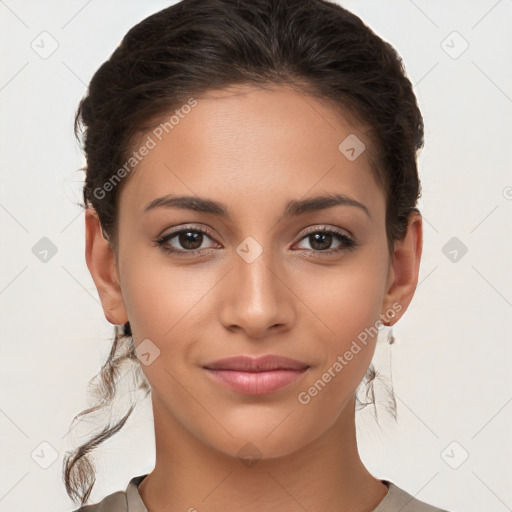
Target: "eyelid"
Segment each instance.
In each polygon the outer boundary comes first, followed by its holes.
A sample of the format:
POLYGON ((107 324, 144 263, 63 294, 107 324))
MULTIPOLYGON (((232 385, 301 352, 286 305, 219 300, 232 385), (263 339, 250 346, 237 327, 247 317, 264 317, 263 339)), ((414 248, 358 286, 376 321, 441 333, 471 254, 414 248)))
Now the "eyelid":
POLYGON ((334 232, 338 234, 343 235, 349 238, 355 242, 355 240, 351 232, 348 231, 348 230, 329 225, 323 224, 317 224, 307 228, 302 234, 300 241, 307 235, 320 231, 329 231, 334 232))
POLYGON ((302 236, 294 245, 307 239, 312 233, 327 233, 335 236, 341 241, 341 245, 337 248, 323 251, 311 249, 300 249, 313 257, 326 257, 341 254, 355 250, 359 245, 355 238, 346 230, 337 227, 326 225, 315 225, 308 228, 306 232, 303 232, 302 236))
MULTIPOLYGON (((202 226, 194 225, 184 225, 172 229, 172 230, 164 234, 157 237, 155 241, 158 243, 164 243, 169 240, 173 238, 177 235, 183 232, 189 231, 193 231, 200 232, 208 236, 212 240, 216 241, 214 236, 210 229, 202 226)), ((193 251, 185 251, 190 253, 193 251)))

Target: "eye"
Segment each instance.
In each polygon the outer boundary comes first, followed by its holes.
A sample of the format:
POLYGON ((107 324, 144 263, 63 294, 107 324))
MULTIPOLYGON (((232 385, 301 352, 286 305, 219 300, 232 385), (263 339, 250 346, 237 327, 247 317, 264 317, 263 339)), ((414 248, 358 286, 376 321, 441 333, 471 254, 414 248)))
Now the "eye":
POLYGON ((318 229, 310 230, 300 241, 308 241, 311 248, 306 248, 305 250, 310 253, 325 253, 330 254, 342 251, 353 250, 356 246, 356 242, 350 237, 341 231, 333 228, 326 229, 328 228, 318 229), (337 242, 338 245, 334 248, 331 248, 332 244, 337 242))
MULTIPOLYGON (((195 227, 183 227, 167 234, 156 240, 155 244, 161 248, 164 252, 173 254, 179 256, 193 256, 204 252, 214 247, 203 247, 203 243, 208 239, 212 240, 213 236, 207 229, 195 227)), ((322 229, 312 229, 302 237, 301 241, 308 241, 311 248, 302 249, 305 251, 316 256, 325 255, 352 250, 358 245, 350 236, 336 229, 323 227, 322 229), (337 243, 336 247, 332 248, 333 243, 337 243)))
POLYGON ((205 238, 213 239, 212 238, 208 230, 195 227, 184 227, 162 236, 154 242, 165 252, 172 253, 180 256, 184 255, 187 256, 194 255, 205 250, 202 246, 205 238))

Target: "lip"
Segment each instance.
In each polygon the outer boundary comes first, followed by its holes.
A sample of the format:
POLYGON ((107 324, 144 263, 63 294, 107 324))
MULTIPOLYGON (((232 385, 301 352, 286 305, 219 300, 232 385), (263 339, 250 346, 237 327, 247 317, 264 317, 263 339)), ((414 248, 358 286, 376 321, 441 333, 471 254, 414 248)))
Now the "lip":
POLYGON ((298 360, 282 356, 270 354, 254 358, 249 356, 235 356, 221 359, 205 365, 204 367, 208 369, 223 370, 230 370, 246 372, 257 372, 277 370, 302 370, 308 367, 308 364, 298 360))
POLYGON ((309 367, 306 363, 286 357, 274 355, 267 355, 256 358, 245 356, 238 356, 221 359, 203 366, 210 375, 219 383, 237 392, 250 395, 259 395, 271 393, 288 386, 306 372, 309 367))

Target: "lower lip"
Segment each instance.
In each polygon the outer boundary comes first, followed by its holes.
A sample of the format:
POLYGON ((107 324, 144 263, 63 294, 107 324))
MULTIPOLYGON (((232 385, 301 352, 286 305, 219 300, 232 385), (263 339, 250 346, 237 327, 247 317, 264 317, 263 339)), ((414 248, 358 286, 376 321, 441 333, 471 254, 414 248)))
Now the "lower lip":
POLYGON ((279 370, 256 372, 249 372, 230 370, 225 370, 209 369, 205 369, 218 381, 225 386, 237 392, 252 395, 261 395, 271 393, 281 389, 295 381, 306 372, 307 368, 300 370, 279 370))

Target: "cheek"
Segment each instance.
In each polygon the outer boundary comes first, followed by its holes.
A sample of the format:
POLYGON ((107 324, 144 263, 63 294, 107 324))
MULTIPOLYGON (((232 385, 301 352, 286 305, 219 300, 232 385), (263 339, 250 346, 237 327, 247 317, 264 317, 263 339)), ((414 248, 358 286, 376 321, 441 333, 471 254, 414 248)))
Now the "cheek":
POLYGON ((123 295, 135 345, 148 348, 152 358, 149 364, 141 364, 141 368, 156 394, 164 396, 172 404, 186 404, 187 396, 183 396, 176 382, 186 382, 191 351, 195 345, 195 340, 201 339, 198 324, 195 320, 200 307, 200 299, 205 293, 205 289, 198 279, 194 279, 189 273, 161 263, 157 266, 144 264, 144 259, 133 259, 126 266, 125 278, 122 283, 123 295), (148 344, 147 339, 151 340, 152 344, 148 344))
POLYGON ((190 323, 189 315, 194 313, 195 307, 211 286, 206 272, 199 272, 191 266, 179 266, 166 260, 160 249, 152 247, 146 248, 137 248, 137 243, 133 243, 135 249, 121 257, 120 261, 123 298, 134 336, 136 342, 145 338, 165 339, 172 338, 173 334, 181 329, 183 324, 190 323))
POLYGON ((356 337, 362 330, 374 324, 379 319, 384 295, 384 286, 387 275, 387 270, 385 258, 377 258, 371 255, 363 254, 357 257, 353 256, 346 263, 335 268, 319 268, 301 274, 301 282, 300 295, 311 312, 315 316, 320 320, 319 324, 324 326, 327 339, 333 340, 334 344, 356 337))
POLYGON ((338 268, 328 276, 310 275, 305 282, 304 296, 309 298, 305 302, 317 318, 312 317, 311 321, 317 325, 317 332, 322 338, 317 340, 322 346, 322 362, 315 372, 315 378, 320 378, 326 372, 331 372, 325 378, 331 391, 324 394, 326 399, 329 394, 336 401, 335 394, 341 400, 343 395, 342 391, 352 390, 360 383, 372 359, 378 334, 384 287, 387 274, 387 262, 385 257, 381 258, 375 256, 379 251, 367 251, 349 264, 338 268))

